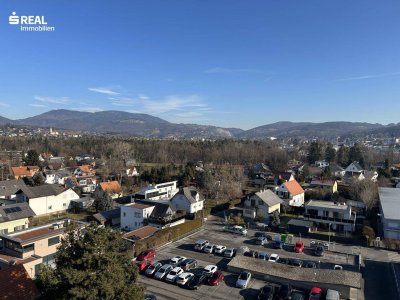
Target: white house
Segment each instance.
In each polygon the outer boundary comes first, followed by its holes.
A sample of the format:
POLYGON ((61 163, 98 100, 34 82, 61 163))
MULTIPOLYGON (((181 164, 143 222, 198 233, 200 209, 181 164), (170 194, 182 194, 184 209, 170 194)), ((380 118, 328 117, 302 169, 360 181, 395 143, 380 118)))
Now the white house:
POLYGON ((357 161, 355 161, 351 163, 345 170, 346 173, 350 173, 351 175, 363 173, 364 170, 357 161))
POLYGON ((329 162, 327 162, 324 160, 318 160, 320 161, 316 161, 315 164, 317 166, 321 168, 324 168, 329 166, 329 162))
POLYGON ((175 210, 182 210, 186 211, 187 214, 192 214, 197 212, 203 209, 204 203, 204 199, 200 193, 195 188, 191 187, 185 187, 172 197, 171 201, 171 205, 173 206, 175 210))
POLYGON ((171 181, 173 182, 169 182, 152 185, 149 186, 144 188, 139 192, 133 195, 133 198, 137 200, 157 200, 168 199, 172 198, 175 194, 179 192, 179 190, 177 187, 177 181, 171 181))
POLYGON ((134 177, 139 176, 139 174, 136 168, 137 167, 131 166, 127 168, 126 171, 126 175, 129 177, 134 177))
POLYGON ((275 194, 270 190, 263 190, 258 192, 251 196, 246 199, 244 205, 243 216, 251 219, 260 218, 266 223, 268 223, 270 215, 275 211, 280 212, 280 206, 283 201, 275 194))
POLYGON ((298 207, 303 205, 304 203, 304 190, 296 180, 293 180, 285 182, 278 187, 276 189, 276 194, 282 199, 289 205, 298 207))
POLYGON ((149 217, 153 211, 155 207, 154 205, 150 205, 139 203, 130 203, 121 207, 121 230, 131 231, 139 228, 143 226, 143 221, 149 217))
POLYGON ((37 216, 42 215, 65 211, 70 208, 70 204, 71 200, 79 199, 79 195, 74 192, 73 190, 68 188, 66 189, 62 186, 55 184, 53 185, 44 185, 32 187, 27 187, 17 192, 17 197, 21 200, 26 201, 37 216))

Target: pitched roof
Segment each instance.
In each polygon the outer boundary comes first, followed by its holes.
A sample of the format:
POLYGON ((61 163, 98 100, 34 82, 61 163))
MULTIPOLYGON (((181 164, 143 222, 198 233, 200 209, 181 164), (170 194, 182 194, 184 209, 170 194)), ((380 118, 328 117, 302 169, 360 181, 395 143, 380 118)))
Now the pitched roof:
POLYGON ((331 172, 340 172, 344 171, 344 169, 338 165, 336 164, 331 164, 329 167, 331 172))
POLYGON ((313 179, 310 184, 312 185, 325 186, 332 186, 334 185, 336 181, 331 179, 313 179))
POLYGON ((0 206, 0 223, 5 222, 27 218, 34 216, 36 215, 30 207, 28 203, 24 202, 25 203, 18 203, 5 206, 0 206))
POLYGON ((121 191, 121 187, 118 181, 109 181, 107 182, 101 182, 100 185, 102 190, 111 193, 120 193, 121 191))
POLYGON ((351 163, 346 169, 350 167, 352 164, 357 170, 358 171, 360 172, 364 169, 360 166, 359 162, 355 161, 351 163))
POLYGON ((46 184, 44 185, 31 187, 27 186, 26 188, 22 190, 27 197, 31 199, 33 198, 37 198, 42 197, 59 195, 60 194, 66 190, 62 185, 54 184, 46 184))
POLYGON ((133 208, 142 209, 143 209, 151 207, 152 205, 143 204, 141 203, 132 203, 125 205, 131 207, 133 208))
POLYGON ((94 173, 93 169, 92 171, 92 166, 90 165, 82 165, 78 167, 80 170, 81 171, 84 173, 89 173, 87 174, 94 173))
POLYGON ((34 299, 40 296, 40 293, 33 281, 29 276, 23 265, 17 265, 10 268, 0 271, 0 299, 34 299))
POLYGON ((285 182, 284 184, 287 190, 294 196, 304 193, 304 191, 302 187, 300 185, 296 180, 292 180, 292 181, 285 182))
POLYGON ((197 189, 193 187, 185 187, 179 191, 171 200, 172 201, 178 194, 182 195, 186 196, 185 197, 191 204, 196 203, 199 201, 203 201, 204 199, 197 189), (200 195, 199 196, 199 200, 197 202, 196 198, 196 194, 200 195))
POLYGON ((38 166, 19 166, 15 167, 11 167, 13 175, 16 176, 33 176, 35 172, 36 172, 40 169, 39 168, 38 166))
POLYGON ((266 190, 258 192, 254 195, 257 196, 259 198, 270 207, 273 206, 277 204, 283 203, 283 201, 274 193, 270 190, 266 190))
POLYGON ((10 180, 0 181, 0 197, 8 197, 14 194, 19 190, 27 187, 23 180, 18 180, 12 179, 14 180, 10 180))
POLYGON ((94 218, 99 221, 101 222, 105 222, 105 221, 114 219, 119 218, 120 218, 121 211, 120 207, 116 208, 111 210, 98 213, 94 214, 93 217, 94 218))
POLYGON ((143 227, 129 232, 125 234, 124 233, 124 238, 125 238, 133 240, 139 240, 148 237, 152 235, 157 231, 158 231, 158 228, 151 226, 148 225, 143 227))

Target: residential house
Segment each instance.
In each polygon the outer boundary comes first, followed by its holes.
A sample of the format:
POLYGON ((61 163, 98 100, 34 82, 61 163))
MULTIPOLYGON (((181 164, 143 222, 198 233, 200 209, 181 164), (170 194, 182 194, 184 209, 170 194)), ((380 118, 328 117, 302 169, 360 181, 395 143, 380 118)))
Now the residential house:
POLYGON ((135 241, 143 239, 151 236, 160 229, 157 228, 152 226, 147 225, 129 232, 125 233, 123 236, 124 239, 132 243, 133 245, 135 242, 135 241))
MULTIPOLYGON (((43 266, 54 266, 54 260, 57 249, 61 242, 61 240, 65 233, 66 228, 71 222, 71 220, 67 219, 54 223, 28 229, 23 231, 10 234, 1 234, 0 237, 3 241, 3 248, 2 253, 0 256, 0 268, 5 269, 15 264, 22 264, 27 271, 30 278, 35 278, 43 266)), ((80 222, 76 222, 80 227, 84 226, 84 223, 80 222)))
POLYGON ((287 182, 295 180, 295 178, 292 172, 280 172, 282 173, 278 173, 275 177, 275 185, 278 185, 284 182, 287 182))
POLYGON ((304 203, 304 190, 296 180, 292 180, 287 182, 282 183, 279 187, 276 188, 276 193, 280 198, 284 200, 284 202, 290 206, 294 206, 299 207, 303 205, 304 203))
POLYGON ((75 212, 80 212, 92 206, 94 202, 94 197, 93 199, 90 195, 86 195, 86 196, 76 199, 71 200, 71 209, 75 212))
POLYGON ((330 165, 328 161, 327 163, 325 160, 320 160, 315 162, 315 166, 319 167, 320 168, 325 168, 329 166, 330 165))
POLYGON ((379 187, 380 213, 380 215, 383 233, 383 237, 387 239, 393 239, 400 240, 400 189, 394 188, 379 187))
POLYGON ((107 182, 101 182, 100 185, 101 190, 108 193, 111 198, 114 199, 122 197, 122 189, 120 183, 117 181, 109 181, 107 182))
POLYGON ((0 181, 0 198, 9 200, 15 198, 18 191, 27 187, 23 180, 21 179, 18 180, 15 179, 11 180, 0 181))
POLYGON ((243 216, 247 218, 254 219, 258 218, 262 219, 264 223, 269 223, 270 215, 275 211, 280 212, 280 206, 283 202, 275 193, 270 190, 263 190, 250 196, 245 200, 244 205, 243 216))
POLYGON ((79 195, 70 188, 65 189, 64 187, 56 184, 52 185, 44 185, 31 187, 27 187, 27 188, 16 193, 19 200, 26 201, 35 213, 37 216, 42 215, 65 211, 70 208, 71 200, 79 199, 79 195))
POLYGON ((34 282, 29 276, 27 271, 24 266, 19 264, 11 267, 4 270, 0 270, 0 299, 34 299, 38 298, 41 294, 34 282))
POLYGON ((347 231, 348 232, 352 232, 355 230, 356 216, 352 211, 351 207, 345 203, 329 201, 311 200, 305 205, 304 221, 305 220, 311 221, 315 223, 317 227, 322 227, 326 229, 341 232, 347 231))
POLYGON ((0 206, 0 233, 6 233, 4 234, 10 233, 28 228, 29 222, 29 218, 30 218, 36 215, 27 203, 17 203, 5 206, 0 206))
POLYGON ((121 206, 121 229, 123 230, 130 231, 135 230, 143 226, 144 226, 144 220, 148 219, 152 212, 155 207, 154 205, 145 204, 141 203, 131 203, 126 205, 121 206))
POLYGON ((74 170, 73 175, 78 176, 76 177, 89 176, 93 176, 95 175, 95 171, 94 171, 92 166, 89 164, 85 164, 87 165, 82 165, 78 167, 74 170))
POLYGON ((170 182, 162 183, 148 186, 144 188, 139 192, 133 195, 132 198, 135 200, 150 200, 171 199, 177 192, 178 194, 179 190, 177 187, 177 181, 172 181, 170 182))
POLYGON ((41 169, 37 166, 19 166, 15 167, 11 167, 12 175, 13 175, 15 179, 20 179, 26 177, 32 177, 41 169))
POLYGON ((362 173, 363 173, 364 170, 359 163, 360 162, 355 161, 350 164, 350 165, 346 167, 345 172, 345 174, 349 174, 353 176, 354 175, 358 175, 362 173))
POLYGON ((313 179, 310 184, 310 187, 313 188, 319 188, 323 190, 324 192, 335 193, 337 192, 337 181, 332 179, 313 179))
POLYGON ((128 166, 126 170, 126 175, 129 177, 135 177, 139 176, 139 174, 135 166, 128 166))
POLYGON ((87 160, 87 161, 95 159, 94 158, 94 157, 88 154, 83 154, 75 156, 75 160, 78 162, 82 161, 87 160))
POLYGON ((340 178, 344 176, 345 174, 345 170, 343 168, 336 164, 330 164, 329 168, 332 175, 338 178, 340 178))
POLYGON ((170 201, 175 210, 181 210, 186 211, 187 214, 193 214, 197 212, 202 210, 204 205, 204 198, 196 188, 192 187, 185 187, 174 195, 170 201))
POLYGON ((63 185, 65 184, 65 180, 71 176, 72 176, 72 172, 66 169, 59 170, 55 170, 45 169, 44 173, 45 179, 45 183, 50 184, 59 184, 63 185))
POLYGON ((119 228, 121 224, 121 208, 119 207, 114 209, 94 214, 90 219, 96 222, 100 225, 109 226, 115 228, 119 228))

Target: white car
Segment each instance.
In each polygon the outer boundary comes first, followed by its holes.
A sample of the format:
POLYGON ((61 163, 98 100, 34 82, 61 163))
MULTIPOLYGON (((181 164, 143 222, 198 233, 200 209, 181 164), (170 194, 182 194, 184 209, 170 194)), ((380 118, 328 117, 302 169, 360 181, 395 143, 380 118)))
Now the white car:
POLYGON ((170 263, 171 265, 176 266, 178 265, 186 259, 186 257, 180 256, 176 256, 172 258, 171 257, 170 263))
POLYGON ((229 226, 224 226, 223 229, 224 231, 233 233, 238 234, 245 235, 243 236, 247 235, 247 229, 244 228, 244 227, 236 225, 232 226, 228 225, 229 226))
POLYGON ((214 249, 215 245, 211 244, 208 244, 204 249, 203 251, 206 253, 212 253, 214 249))
POLYGON ((244 271, 242 272, 241 272, 236 282, 236 287, 243 288, 247 288, 248 285, 250 281, 251 277, 251 273, 249 272, 244 271))
POLYGON ((194 274, 189 272, 186 272, 181 274, 177 277, 176 282, 179 285, 185 285, 193 276, 194 278, 194 274))
POLYGON ((231 258, 235 256, 236 254, 236 249, 233 248, 229 248, 227 249, 223 252, 223 256, 226 257, 231 258))
POLYGON ((339 265, 334 265, 334 268, 332 269, 337 270, 343 270, 343 266, 339 265))
POLYGON ((204 274, 208 276, 212 276, 212 274, 216 272, 218 268, 217 267, 216 265, 208 265, 204 268, 203 273, 204 274))
POLYGON ((162 280, 173 268, 173 266, 169 264, 166 264, 159 269, 154 276, 155 280, 156 279, 162 280))
POLYGON ((166 281, 169 282, 174 283, 178 276, 185 272, 183 270, 183 269, 179 267, 176 267, 170 271, 166 277, 166 281))
POLYGON ((271 254, 268 260, 270 262, 277 262, 279 259, 279 255, 277 254, 271 254))
POLYGON ((217 254, 222 254, 227 248, 225 246, 221 245, 216 245, 214 249, 214 252, 217 254))

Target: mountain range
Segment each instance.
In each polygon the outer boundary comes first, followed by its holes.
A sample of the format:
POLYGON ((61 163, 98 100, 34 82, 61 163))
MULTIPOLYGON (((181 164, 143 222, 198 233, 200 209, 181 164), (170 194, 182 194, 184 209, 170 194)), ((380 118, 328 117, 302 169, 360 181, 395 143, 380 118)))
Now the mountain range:
POLYGON ((49 127, 68 130, 106 134, 119 134, 139 137, 156 138, 206 138, 217 139, 226 138, 249 139, 263 139, 273 137, 279 138, 296 137, 317 137, 331 138, 339 136, 377 134, 375 135, 400 136, 400 124, 396 125, 392 124, 386 125, 356 122, 326 122, 322 123, 300 122, 279 122, 258 127, 248 130, 244 130, 236 128, 227 128, 205 125, 171 123, 160 118, 145 114, 131 113, 119 111, 83 112, 60 109, 46 112, 32 117, 16 120, 11 120, 0 116, 0 125, 8 124, 41 127, 49 127))

